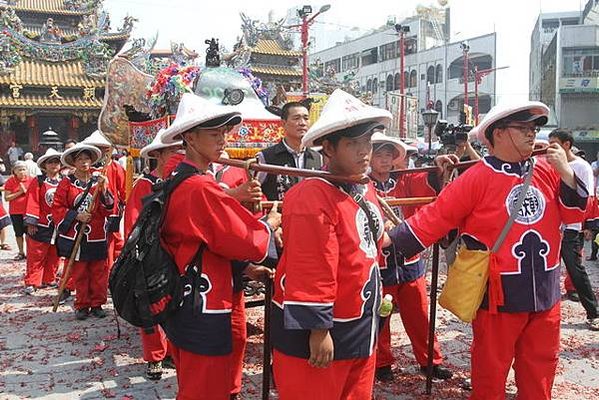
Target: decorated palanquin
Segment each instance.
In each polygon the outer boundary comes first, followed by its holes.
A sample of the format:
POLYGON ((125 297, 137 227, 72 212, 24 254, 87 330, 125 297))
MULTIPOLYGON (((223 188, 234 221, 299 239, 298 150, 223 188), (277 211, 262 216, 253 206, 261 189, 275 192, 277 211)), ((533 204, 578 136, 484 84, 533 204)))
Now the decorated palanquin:
POLYGON ((186 92, 192 92, 217 104, 228 104, 236 107, 242 112, 243 122, 227 135, 227 152, 231 158, 250 158, 262 149, 278 142, 283 136, 280 118, 265 109, 268 96, 259 79, 254 77, 249 69, 245 68, 234 69, 226 67, 209 67, 200 69, 196 66, 181 66, 172 64, 152 76, 139 71, 129 60, 117 56, 110 64, 108 73, 105 102, 99 121, 100 130, 109 136, 115 142, 129 147, 132 155, 137 157, 140 149, 151 142, 159 130, 168 126, 174 118, 181 95, 186 92))
POLYGON ((268 147, 279 142, 283 135, 280 118, 267 110, 264 105, 268 98, 268 93, 262 89, 261 82, 251 74, 250 70, 246 68, 236 70, 225 67, 208 68, 200 73, 198 81, 194 91, 198 95, 217 104, 228 103, 232 105, 241 100, 237 106, 243 115, 243 122, 227 135, 227 152, 231 158, 240 158, 244 159, 252 157, 263 148, 268 147))

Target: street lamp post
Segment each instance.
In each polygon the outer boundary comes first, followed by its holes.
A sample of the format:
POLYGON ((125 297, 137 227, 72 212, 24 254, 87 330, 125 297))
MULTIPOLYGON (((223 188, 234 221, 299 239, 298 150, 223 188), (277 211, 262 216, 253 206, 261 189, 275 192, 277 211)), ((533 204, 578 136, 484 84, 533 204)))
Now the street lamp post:
POLYGON ((310 14, 312 14, 312 7, 309 5, 304 5, 302 8, 297 10, 298 16, 302 19, 302 23, 299 25, 294 25, 289 27, 299 27, 301 32, 302 54, 303 61, 302 78, 303 97, 307 98, 309 93, 308 70, 308 56, 309 34, 309 28, 317 16, 329 10, 331 6, 327 4, 322 6, 317 13, 309 18, 310 14))
POLYGON ((478 87, 482 82, 482 78, 497 70, 509 68, 509 66, 487 69, 478 71, 478 66, 475 66, 475 96, 474 111, 475 125, 478 125, 479 121, 479 106, 478 87))
POLYGON ((400 123, 399 132, 400 138, 405 138, 406 136, 404 128, 405 120, 405 79, 404 75, 405 67, 405 35, 410 31, 410 27, 399 24, 395 24, 395 29, 399 34, 400 38, 399 42, 400 50, 400 123))
POLYGON ((439 114, 436 110, 432 109, 428 109, 423 112, 422 113, 423 120, 425 125, 428 129, 428 133, 429 137, 428 136, 429 148, 429 154, 432 150, 432 129, 435 125, 439 114))
MULTIPOLYGON (((464 105, 467 106, 469 105, 468 90, 469 62, 469 53, 470 47, 467 41, 463 41, 460 46, 463 52, 463 68, 464 90, 464 105)), ((465 113, 465 107, 464 110, 465 113)))

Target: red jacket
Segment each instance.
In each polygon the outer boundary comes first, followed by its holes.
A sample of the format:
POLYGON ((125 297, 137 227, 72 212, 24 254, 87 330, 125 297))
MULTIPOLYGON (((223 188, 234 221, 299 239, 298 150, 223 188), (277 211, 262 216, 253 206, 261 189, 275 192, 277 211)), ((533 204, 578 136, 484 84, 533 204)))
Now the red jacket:
MULTIPOLYGON (((385 181, 378 181, 371 176, 374 185, 378 193, 382 197, 406 198, 413 197, 429 197, 436 196, 438 184, 436 174, 420 173, 414 174, 392 175, 385 181)), ((385 287, 413 281, 419 278, 425 274, 425 265, 418 254, 404 261, 403 257, 396 247, 392 244, 382 250, 383 261, 381 263, 381 276, 385 287)), ((407 218, 414 214, 421 206, 404 206, 400 207, 392 207, 398 216, 407 218)))
MULTIPOLYGON (((77 179, 74 174, 62 179, 55 193, 52 211, 52 218, 55 222, 58 232, 57 245, 59 256, 69 257, 79 228, 82 224, 76 220, 77 214, 86 211, 92 199, 97 186, 97 179, 92 176, 92 186, 82 203, 80 201, 85 191, 87 184, 77 179), (73 208, 80 203, 77 209, 73 208)), ((114 199, 109 189, 105 195, 99 194, 91 212, 92 218, 86 227, 77 260, 86 261, 91 261, 105 259, 107 255, 106 228, 105 230, 106 219, 114 208, 114 199)))
MULTIPOLYGON (((107 232, 117 232, 120 228, 120 221, 126 200, 126 172, 122 166, 118 162, 111 160, 107 167, 106 166, 105 174, 108 180, 108 188, 113 195, 115 200, 113 209, 107 220, 107 232)), ((94 168, 94 171, 98 172, 102 172, 104 168, 94 168)))
MULTIPOLYGON (((549 309, 560 299, 559 280, 561 225, 582 220, 588 195, 581 181, 576 191, 562 182, 558 174, 543 158, 536 160, 531 184, 525 201, 503 244, 492 259, 490 267, 491 303, 504 306, 498 310, 509 312, 522 312, 541 311, 549 309)), ((490 155, 469 169, 444 189, 434 203, 425 206, 400 226, 389 232, 393 242, 402 253, 408 257, 421 251, 446 235, 450 230, 457 228, 466 246, 471 249, 491 249, 508 219, 508 208, 516 201, 524 176, 524 164, 504 162, 490 155)), ((487 298, 482 306, 487 307, 487 298)))
POLYGON ((124 212, 124 230, 125 238, 128 236, 136 221, 143 207, 142 199, 152 193, 152 187, 160 178, 157 177, 154 170, 151 174, 143 174, 134 184, 126 204, 124 212))
POLYGON ((37 226, 37 232, 32 238, 35 240, 46 243, 51 243, 55 225, 52 219, 52 207, 55 193, 62 178, 59 174, 57 179, 50 179, 44 174, 32 180, 28 187, 27 194, 27 201, 24 222, 29 225, 37 226))
MULTIPOLYGON (((196 310, 190 310, 190 315, 179 312, 181 319, 171 319, 163 326, 170 340, 176 345, 198 354, 211 355, 220 355, 229 354, 231 350, 231 337, 230 316, 232 308, 232 281, 231 260, 260 262, 273 253, 274 241, 271 237, 271 232, 265 224, 258 220, 235 199, 227 195, 211 175, 194 175, 181 183, 173 192, 168 200, 165 220, 161 236, 165 248, 173 257, 181 273, 186 274, 188 266, 192 261, 202 243, 206 244, 201 263, 201 279, 204 288, 200 290, 201 303, 196 310), (195 339, 202 339, 194 343, 189 343, 195 339)), ((186 160, 177 166, 177 173, 192 169, 198 171, 190 161, 186 160)))
POLYGON ((346 192, 324 180, 310 177, 297 184, 286 193, 283 212, 283 240, 285 245, 281 259, 277 267, 274 285, 272 330, 274 347, 285 354, 303 358, 309 358, 308 329, 329 329, 335 345, 335 360, 369 357, 373 352, 378 325, 378 308, 380 303, 381 285, 378 262, 383 234, 383 220, 374 187, 370 185, 355 185, 346 192), (356 193, 361 193, 368 206, 375 232, 373 237, 367 215, 353 198, 356 193))

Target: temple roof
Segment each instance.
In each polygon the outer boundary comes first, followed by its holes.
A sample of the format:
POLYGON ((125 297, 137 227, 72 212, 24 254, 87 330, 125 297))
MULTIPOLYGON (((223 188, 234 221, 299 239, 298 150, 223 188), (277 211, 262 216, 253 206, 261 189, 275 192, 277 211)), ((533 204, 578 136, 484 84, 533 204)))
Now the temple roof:
POLYGON ((292 57, 301 57, 303 52, 291 50, 287 50, 282 47, 277 40, 259 39, 255 46, 252 48, 252 52, 260 54, 281 56, 292 57))
POLYGON ((60 99, 43 96, 30 95, 22 94, 20 97, 16 98, 9 96, 0 96, 0 107, 13 108, 32 108, 75 109, 101 109, 102 105, 102 100, 94 98, 92 99, 85 99, 81 97, 70 97, 64 96, 60 99))
POLYGON ((85 10, 71 10, 66 7, 63 0, 20 0, 13 6, 16 11, 23 11, 43 13, 49 13, 61 15, 83 15, 88 14, 93 11, 93 9, 85 10))
POLYGON ((274 75, 279 76, 302 77, 302 72, 300 69, 291 67, 269 66, 263 65, 252 65, 251 68, 252 73, 274 75))
POLYGON ((103 79, 94 79, 86 75, 81 61, 58 63, 49 63, 37 61, 24 60, 17 65, 12 73, 0 76, 0 84, 19 84, 27 86, 34 86, 49 87, 53 86, 66 87, 104 87, 105 83, 103 79))

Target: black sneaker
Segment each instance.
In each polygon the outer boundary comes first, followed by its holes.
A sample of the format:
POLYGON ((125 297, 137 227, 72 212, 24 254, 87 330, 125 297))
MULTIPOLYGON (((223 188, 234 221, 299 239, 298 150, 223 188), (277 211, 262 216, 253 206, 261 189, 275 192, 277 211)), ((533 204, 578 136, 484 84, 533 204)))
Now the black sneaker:
POLYGON ((76 310, 75 315, 77 320, 84 320, 88 318, 89 314, 89 310, 86 308, 81 308, 83 309, 76 310))
POLYGON ((91 315, 97 318, 105 318, 106 316, 106 312, 100 307, 95 307, 91 308, 91 315))
POLYGON ((383 366, 385 367, 380 367, 376 369, 375 374, 376 379, 379 381, 384 382, 388 382, 393 381, 394 377, 391 367, 392 366, 383 366))
POLYGON ((65 304, 67 300, 71 297, 71 293, 70 290, 66 289, 61 293, 61 295, 59 299, 59 304, 65 304))
POLYGON ((580 302, 580 299, 578 293, 575 291, 570 291, 566 293, 566 298, 569 300, 573 302, 580 302))
MULTIPOLYGON (((440 366, 440 365, 437 365, 433 366, 433 378, 442 380, 446 380, 452 378, 453 374, 449 369, 440 366)), ((422 372, 425 376, 427 373, 427 367, 425 366, 421 366, 420 368, 421 374, 422 372)))
POLYGON ((151 380, 160 380, 162 376, 163 371, 162 368, 162 364, 161 360, 156 362, 149 362, 147 363, 146 374, 147 378, 151 380))

